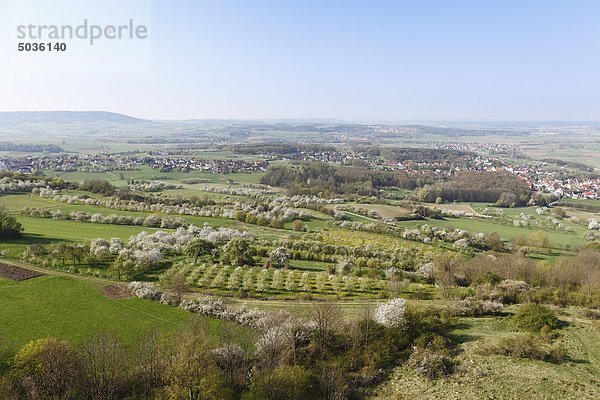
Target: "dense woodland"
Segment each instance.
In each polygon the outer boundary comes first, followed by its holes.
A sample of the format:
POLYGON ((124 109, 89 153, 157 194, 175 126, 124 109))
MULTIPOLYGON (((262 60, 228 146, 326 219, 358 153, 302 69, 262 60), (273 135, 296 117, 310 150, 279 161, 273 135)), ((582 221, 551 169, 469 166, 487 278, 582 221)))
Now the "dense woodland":
POLYGON ((332 152, 336 151, 336 147, 329 145, 294 143, 284 143, 272 144, 263 143, 259 144, 248 145, 248 144, 235 146, 231 148, 233 152, 240 154, 253 154, 284 155, 318 152, 332 152))
POLYGON ((324 192, 329 192, 335 194, 350 194, 369 195, 377 192, 377 190, 386 187, 395 187, 409 189, 414 189, 417 184, 416 180, 408 176, 404 171, 376 171, 358 167, 341 167, 319 162, 306 162, 295 165, 278 165, 270 166, 266 174, 261 179, 261 183, 272 186, 288 188, 291 194, 306 194, 324 192))
POLYGON ((59 153, 64 152, 64 149, 58 146, 49 144, 19 144, 11 142, 0 142, 0 151, 23 152, 38 152, 59 153))
POLYGON ((425 187, 419 192, 419 196, 422 201, 431 202, 450 202, 454 201, 469 202, 480 202, 497 203, 502 206, 521 206, 526 204, 530 200, 531 190, 525 181, 517 176, 508 172, 495 172, 465 171, 454 176, 447 182, 437 184, 425 187))

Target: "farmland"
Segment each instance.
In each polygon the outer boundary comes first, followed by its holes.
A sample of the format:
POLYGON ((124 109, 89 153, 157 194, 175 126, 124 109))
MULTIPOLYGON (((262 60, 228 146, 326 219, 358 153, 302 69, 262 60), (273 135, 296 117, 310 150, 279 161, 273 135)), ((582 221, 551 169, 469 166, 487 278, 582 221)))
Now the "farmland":
MULTIPOLYGON (((135 353, 148 337, 168 337, 169 346, 149 339, 147 351, 170 360, 170 350, 184 354, 185 340, 200 341, 201 360, 230 398, 242 398, 258 391, 259 379, 248 374, 251 369, 272 378, 280 375, 331 385, 348 399, 460 396, 466 398, 516 397, 523 392, 534 398, 597 396, 598 354, 592 350, 598 338, 598 244, 596 200, 557 198, 542 178, 517 174, 566 173, 564 167, 525 159, 508 160, 492 152, 506 147, 494 144, 468 147, 482 152, 476 156, 445 149, 447 140, 430 149, 422 142, 417 149, 355 148, 325 144, 272 145, 242 142, 228 147, 159 150, 149 143, 144 151, 83 154, 82 150, 107 149, 92 142, 67 144, 73 155, 52 157, 44 154, 24 164, 16 153, 10 156, 18 168, 30 164, 35 172, 3 172, 0 200, 3 224, 10 228, 0 243, 0 257, 7 267, 0 284, 1 307, 0 350, 4 370, 11 370, 19 352, 51 336, 80 356, 91 347, 110 344, 124 348, 127 368, 139 374, 135 353), (515 328, 515 321, 533 302, 549 326, 526 331, 515 328), (480 158, 500 171, 480 170, 480 158), (335 377, 323 374, 323 368, 336 364, 335 377), (522 167, 516 174, 500 169, 511 165, 522 167)), ((577 182, 588 182, 593 173, 572 171, 577 182)), ((142 398, 129 387, 120 388, 132 398, 142 398)))

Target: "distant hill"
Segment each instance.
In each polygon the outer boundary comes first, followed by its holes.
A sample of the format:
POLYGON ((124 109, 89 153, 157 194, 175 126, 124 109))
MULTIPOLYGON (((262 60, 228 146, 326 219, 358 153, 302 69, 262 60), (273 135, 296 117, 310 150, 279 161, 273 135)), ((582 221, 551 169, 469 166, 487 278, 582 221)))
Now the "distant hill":
POLYGON ((98 111, 86 111, 82 112, 68 111, 54 111, 32 112, 0 112, 0 127, 9 127, 29 123, 50 123, 61 124, 84 123, 89 123, 100 122, 122 124, 135 124, 147 121, 117 113, 98 111))

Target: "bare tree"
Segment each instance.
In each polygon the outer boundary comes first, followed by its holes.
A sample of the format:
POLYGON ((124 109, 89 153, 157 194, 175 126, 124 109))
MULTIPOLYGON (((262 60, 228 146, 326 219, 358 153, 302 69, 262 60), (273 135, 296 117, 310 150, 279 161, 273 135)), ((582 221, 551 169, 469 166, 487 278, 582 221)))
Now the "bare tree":
POLYGON ((170 288, 173 292, 178 302, 180 302, 184 294, 188 292, 188 287, 185 276, 181 273, 177 273, 171 278, 170 283, 170 288))
POLYGON ((165 348, 168 344, 156 333, 153 333, 148 336, 138 341, 135 354, 136 364, 135 374, 137 385, 142 396, 148 399, 152 398, 154 390, 164 385, 164 377, 168 364, 168 359, 167 352, 165 348))
POLYGON ((323 360, 328 348, 332 343, 335 336, 341 327, 342 317, 341 308, 335 303, 326 302, 314 305, 310 310, 310 318, 315 326, 315 336, 323 360))
POLYGON ((109 334, 105 333, 94 337, 82 346, 80 352, 82 360, 82 376, 87 397, 93 400, 108 400, 117 399, 123 389, 127 374, 127 367, 125 350, 119 341, 109 334))
POLYGON ((72 399, 76 398, 76 389, 78 385, 77 376, 81 366, 81 361, 73 348, 68 343, 54 340, 50 340, 46 346, 41 356, 41 360, 38 373, 40 391, 46 395, 44 397, 60 400, 72 399))

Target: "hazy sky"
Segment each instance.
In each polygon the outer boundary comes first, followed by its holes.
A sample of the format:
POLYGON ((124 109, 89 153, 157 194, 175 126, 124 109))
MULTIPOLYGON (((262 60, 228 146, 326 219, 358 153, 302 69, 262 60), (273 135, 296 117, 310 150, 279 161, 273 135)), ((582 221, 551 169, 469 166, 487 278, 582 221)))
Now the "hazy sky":
POLYGON ((11 75, 7 68, 8 0, 0 1, 0 110, 103 110, 120 112, 139 117, 170 119, 197 118, 332 118, 352 120, 410 121, 425 120, 600 120, 600 0, 533 1, 521 0, 306 1, 250 1, 153 0, 152 5, 152 73, 117 75, 11 75))

